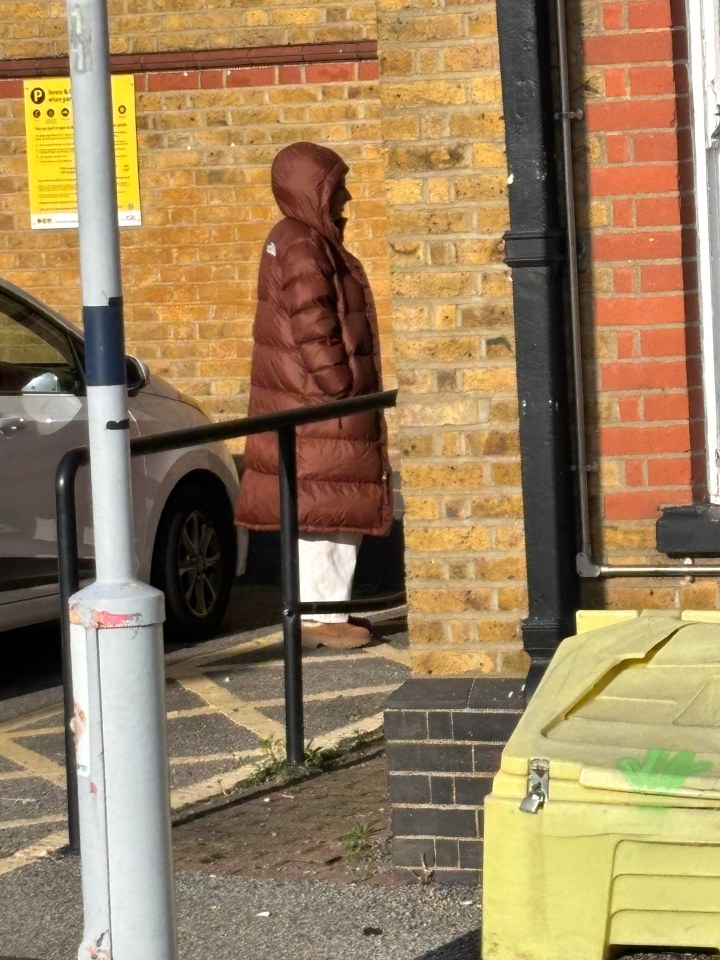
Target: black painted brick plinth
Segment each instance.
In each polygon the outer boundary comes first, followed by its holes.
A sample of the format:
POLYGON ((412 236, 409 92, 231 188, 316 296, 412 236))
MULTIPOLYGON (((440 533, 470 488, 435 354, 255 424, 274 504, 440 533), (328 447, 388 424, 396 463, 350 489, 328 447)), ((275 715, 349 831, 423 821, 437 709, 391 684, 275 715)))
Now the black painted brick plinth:
POLYGON ((408 679, 389 699, 385 715, 385 728, 393 836, 393 865, 409 870, 420 876, 431 871, 438 882, 475 884, 479 880, 482 863, 483 798, 491 791, 493 777, 499 768, 502 751, 525 708, 522 679, 496 678, 422 678, 408 679))

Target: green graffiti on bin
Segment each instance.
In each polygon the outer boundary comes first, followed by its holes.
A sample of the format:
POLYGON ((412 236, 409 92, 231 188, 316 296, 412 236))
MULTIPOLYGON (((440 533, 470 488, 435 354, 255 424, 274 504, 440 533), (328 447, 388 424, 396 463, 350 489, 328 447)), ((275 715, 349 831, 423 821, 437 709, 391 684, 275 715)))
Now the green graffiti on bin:
POLYGON ((660 749, 649 749, 641 763, 636 757, 622 757, 617 762, 617 767, 621 770, 632 787, 638 791, 647 792, 657 791, 665 793, 681 787, 689 777, 713 768, 710 761, 697 761, 695 752, 687 751, 672 752, 660 749))

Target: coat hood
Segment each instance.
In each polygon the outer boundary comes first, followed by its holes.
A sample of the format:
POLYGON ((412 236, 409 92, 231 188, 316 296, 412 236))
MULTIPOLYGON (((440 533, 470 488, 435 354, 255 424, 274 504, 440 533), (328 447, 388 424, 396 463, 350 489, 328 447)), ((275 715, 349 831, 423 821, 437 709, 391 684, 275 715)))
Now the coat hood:
POLYGON ((272 165, 271 180, 273 194, 283 216, 303 222, 330 240, 338 241, 341 237, 342 229, 330 219, 329 208, 330 199, 337 185, 347 173, 349 168, 342 158, 329 148, 308 142, 298 142, 282 149, 276 156, 272 165))

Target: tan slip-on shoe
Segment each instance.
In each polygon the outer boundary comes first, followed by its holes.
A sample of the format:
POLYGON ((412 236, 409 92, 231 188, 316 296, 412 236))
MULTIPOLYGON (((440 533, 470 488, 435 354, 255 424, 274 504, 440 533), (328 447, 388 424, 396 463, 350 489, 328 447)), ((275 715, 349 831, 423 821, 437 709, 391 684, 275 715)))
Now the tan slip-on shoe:
POLYGON ((323 622, 308 623, 304 622, 301 628, 302 646, 307 649, 315 649, 321 646, 332 649, 354 649, 362 647, 370 643, 372 638, 370 632, 363 627, 355 626, 346 622, 333 623, 323 622))

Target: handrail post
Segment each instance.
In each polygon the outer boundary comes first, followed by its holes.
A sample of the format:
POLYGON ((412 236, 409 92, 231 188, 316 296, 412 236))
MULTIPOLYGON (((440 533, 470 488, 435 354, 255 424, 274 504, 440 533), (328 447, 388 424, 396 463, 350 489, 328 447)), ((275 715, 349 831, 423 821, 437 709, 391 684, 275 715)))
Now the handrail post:
MULTIPOLYGON (((131 457, 274 431, 278 432, 280 453, 280 483, 283 627, 285 651, 286 725, 287 757, 290 763, 301 765, 304 759, 304 730, 302 690, 301 612, 342 612, 351 605, 349 601, 300 603, 297 544, 298 532, 295 434, 297 426, 372 409, 381 409, 396 406, 397 389, 323 404, 134 438, 130 442, 131 457)), ((75 741, 69 726, 75 712, 72 684, 68 599, 79 589, 79 575, 75 494, 75 480, 78 468, 88 463, 88 447, 78 447, 67 452, 61 460, 56 473, 56 498, 59 580, 60 584, 66 762, 69 838, 69 850, 75 853, 79 848, 79 818, 77 794, 75 741)), ((352 600, 352 609, 376 609, 379 600, 352 600)), ((404 601, 403 593, 379 598, 391 604, 404 601)))
POLYGON ((79 853, 80 847, 79 816, 75 740, 70 725, 74 715, 74 703, 70 644, 69 599, 79 588, 79 573, 75 484, 78 469, 87 459, 81 449, 71 449, 61 459, 56 472, 55 481, 59 588, 61 604, 61 633, 66 783, 67 787, 68 841, 69 853, 79 853))
POLYGON ((286 740, 286 758, 290 765, 301 765, 304 760, 304 734, 301 628, 299 606, 298 521, 296 463, 296 430, 294 424, 278 429, 279 462, 282 616, 284 647, 286 740))

